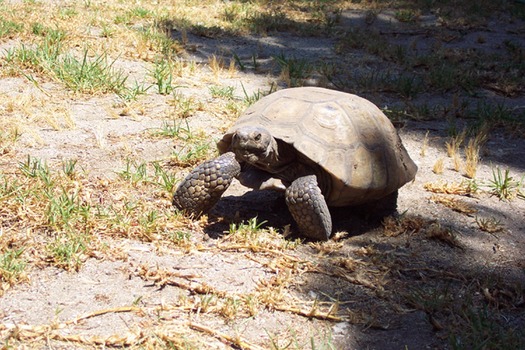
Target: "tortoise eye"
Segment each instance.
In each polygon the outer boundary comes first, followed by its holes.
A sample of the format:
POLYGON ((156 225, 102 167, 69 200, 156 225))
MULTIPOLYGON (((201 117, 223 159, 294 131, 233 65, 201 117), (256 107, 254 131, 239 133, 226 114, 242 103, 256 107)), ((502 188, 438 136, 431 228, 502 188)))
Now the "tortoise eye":
POLYGON ((261 139, 261 134, 259 133, 257 133, 254 138, 255 141, 260 141, 261 139))

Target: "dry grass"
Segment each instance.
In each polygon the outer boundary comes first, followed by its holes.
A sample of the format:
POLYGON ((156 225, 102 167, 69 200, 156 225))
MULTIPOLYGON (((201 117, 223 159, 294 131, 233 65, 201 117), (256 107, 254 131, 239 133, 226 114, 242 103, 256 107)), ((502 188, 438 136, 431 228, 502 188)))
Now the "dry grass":
POLYGON ((450 183, 443 181, 433 183, 425 183, 424 188, 428 191, 436 193, 455 194, 457 195, 470 196, 474 195, 477 191, 477 186, 474 182, 464 181, 460 183, 450 183))
MULTIPOLYGON (((452 277, 423 266, 412 267, 411 262, 424 265, 415 248, 408 258, 402 250, 429 238, 457 248, 456 232, 436 221, 413 215, 385 218, 381 238, 392 244, 388 249, 370 242, 348 252, 348 239, 305 245, 272 228, 264 228, 255 220, 232 224, 226 235, 208 243, 196 237, 216 219, 204 217, 196 222, 173 212, 169 200, 177 180, 175 172, 162 170, 170 166, 190 167, 213 155, 209 135, 178 123, 201 113, 220 116, 224 123, 216 127, 224 130, 248 104, 260 97, 246 94, 244 101, 225 90, 211 98, 184 94, 186 87, 206 90, 211 82, 223 88, 222 81, 236 76, 245 68, 222 52, 213 53, 200 64, 183 56, 200 48, 191 39, 195 35, 217 40, 229 35, 278 31, 328 36, 348 36, 337 29, 342 9, 369 9, 368 23, 374 22, 388 4, 380 1, 298 2, 225 2, 219 1, 145 3, 96 1, 53 3, 35 1, 0 3, 2 24, 14 22, 13 31, 0 37, 0 42, 12 48, 15 59, 0 61, 0 77, 24 83, 0 95, 0 156, 3 162, 0 174, 0 294, 28 280, 32 269, 50 266, 76 273, 87 259, 127 259, 127 255, 112 245, 115 240, 124 239, 154 243, 156 247, 173 249, 187 255, 207 251, 251 260, 269 276, 258 281, 256 289, 248 293, 227 292, 172 270, 148 265, 139 266, 137 277, 160 288, 177 288, 192 296, 157 306, 125 306, 95 311, 72 320, 41 325, 0 323, 0 332, 5 346, 49 347, 52 340, 73 346, 151 348, 206 348, 213 338, 232 348, 259 349, 261 344, 254 344, 235 330, 224 331, 224 326, 253 319, 264 311, 279 312, 312 321, 345 322, 384 329, 384 305, 394 303, 400 291, 412 291, 412 282, 425 284, 425 289, 434 288, 433 281, 452 277), (169 120, 160 134, 141 135, 147 137, 169 137, 177 147, 169 162, 159 166, 132 158, 111 180, 96 178, 82 171, 82 160, 64 160, 62 164, 46 164, 35 158, 20 159, 16 151, 22 134, 27 145, 44 146, 43 130, 58 132, 78 127, 68 101, 83 102, 95 97, 117 100, 107 110, 108 118, 137 120, 151 112, 147 117, 169 120), (74 326, 83 320, 115 313, 148 315, 148 323, 130 326, 129 333, 102 337, 77 335, 74 326), (122 78, 116 88, 74 85, 67 78, 63 57, 80 60, 85 56, 88 63, 104 58, 113 70, 104 71, 107 79, 122 78), (343 286, 340 291, 311 299, 297 297, 307 274, 315 280, 325 277, 343 286), (206 315, 218 327, 182 320, 188 317, 206 315), (160 112, 152 98, 160 95, 170 110, 160 112), (165 75, 152 75, 159 62, 166 62, 165 75), (46 45, 61 53, 51 61, 46 45), (367 294, 366 310, 355 298, 367 294), (348 288, 352 301, 338 300, 348 288), (23 54, 35 54, 36 60, 24 59, 23 54), (417 278, 407 279, 412 270, 417 270, 417 278)), ((284 56, 268 70, 259 69, 254 55, 253 72, 267 74, 281 73, 281 85, 302 85, 306 78, 320 74, 319 64, 284 56)), ((358 44, 368 53, 377 54, 390 62, 394 56, 409 66, 417 60, 371 36, 358 44)), ((268 347, 316 348, 313 339, 297 339, 298 329, 283 330, 264 345, 268 347)), ((416 86, 415 80, 387 79, 369 84, 379 90, 400 92, 409 98, 428 87, 416 86)), ((476 193, 475 182, 457 184, 437 183, 424 185, 430 192, 470 196, 476 193)), ((467 173, 474 177, 479 150, 485 141, 481 132, 465 147, 467 173)), ((467 134, 462 132, 446 145, 456 171, 460 171, 460 152, 467 134)), ((417 21, 422 11, 400 1, 395 7, 396 19, 407 22, 417 21)), ((435 201, 468 215, 473 211, 463 200, 433 195, 435 201)), ((108 149, 115 137, 102 127, 93 130, 97 147, 108 149)), ((477 218, 479 228, 492 234, 502 228, 497 220, 477 218)), ((467 25, 443 4, 444 24, 467 25)), ((497 289, 484 287, 482 295, 493 305, 503 298, 497 289)), ((448 318, 470 330, 461 311, 448 318)), ((325 83, 342 72, 326 68, 325 83)), ((447 90, 447 79, 435 79, 436 88, 447 90)), ((432 308, 419 299, 412 304, 428 311, 432 308)), ((464 14, 470 3, 461 1, 456 5, 464 14)), ((443 172, 443 160, 435 163, 434 172, 443 172)), ((420 155, 425 156, 428 144, 427 132, 420 155)), ((509 94, 520 89, 509 84, 504 90, 509 94)), ((438 57, 450 64, 455 57, 438 57)), ((403 312, 404 303, 397 304, 396 312, 403 312)), ((482 3, 489 9, 501 3, 482 3)), ((451 82, 461 84, 462 73, 451 82)), ((439 329, 447 329, 447 322, 441 322, 439 329)), ((124 151, 134 157, 132 147, 124 151)), ((429 312, 430 320, 441 321, 429 312)), ((456 105, 459 115, 465 111, 456 105)), ((334 347, 328 340, 325 348, 334 347)), ((459 73, 465 66, 455 67, 459 73)), ((448 301, 438 296, 434 300, 448 301)))
POLYGON ((444 158, 439 158, 434 164, 432 171, 436 174, 443 174, 444 166, 444 158))
POLYGON ((457 212, 465 214, 472 214, 477 212, 477 210, 473 208, 464 201, 456 198, 445 196, 432 195, 430 199, 435 202, 443 205, 457 212))

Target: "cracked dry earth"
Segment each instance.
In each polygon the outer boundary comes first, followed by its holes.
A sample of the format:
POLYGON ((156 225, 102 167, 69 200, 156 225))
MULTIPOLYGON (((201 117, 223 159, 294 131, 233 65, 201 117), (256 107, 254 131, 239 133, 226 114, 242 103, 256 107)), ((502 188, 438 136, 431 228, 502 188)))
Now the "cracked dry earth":
MULTIPOLYGON (((524 306, 525 266, 525 201, 517 197, 507 202, 489 193, 494 168, 507 169, 516 180, 525 174, 525 140, 498 129, 491 132, 483 148, 475 179, 480 191, 464 194, 464 170, 456 171, 445 147, 450 121, 405 121, 400 123, 400 137, 419 168, 416 179, 400 190, 398 208, 402 219, 381 223, 370 222, 348 209, 333 212, 337 239, 324 243, 297 242, 282 197, 267 193, 251 193, 235 182, 205 221, 184 221, 183 230, 190 234, 190 244, 181 248, 162 235, 141 239, 119 235, 98 237, 106 248, 84 257, 78 271, 70 271, 39 261, 29 266, 26 282, 12 286, 0 298, 0 331, 5 347, 55 349, 125 346, 151 348, 173 346, 209 349, 331 348, 342 349, 450 349, 450 323, 463 328, 465 320, 451 311, 456 306, 466 314, 468 307, 490 305, 506 330, 525 328, 524 306), (232 241, 227 234, 231 223, 246 221, 256 216, 267 230, 261 237, 248 235, 247 241, 232 241), (501 229, 491 233, 480 229, 479 220, 496 221, 501 229), (434 164, 442 157, 445 166, 441 175, 433 172, 434 164), (249 242, 264 240, 253 248, 249 242), (279 236, 291 233, 284 241, 279 236)), ((84 183, 98 196, 125 201, 115 184, 128 159, 160 163, 180 179, 192 168, 170 167, 170 155, 183 147, 181 140, 150 136, 169 119, 172 107, 165 97, 150 91, 134 105, 124 105, 113 96, 77 96, 57 83, 44 81, 37 87, 22 77, 2 77, 0 95, 24 106, 33 119, 17 120, 21 135, 12 150, 0 157, 4 174, 17 172, 18 164, 29 156, 46 161, 50 168, 59 171, 63 160, 76 159, 84 175, 84 183)), ((224 70, 217 80, 203 62, 202 73, 176 82, 181 93, 204 105, 186 119, 191 130, 201 130, 215 141, 233 120, 206 107, 219 103, 208 91, 209 84, 235 87, 237 97, 267 89, 278 77, 238 71, 233 77, 224 70)), ((210 39, 188 35, 196 49, 185 59, 206 62, 208 54, 253 49, 260 50, 261 61, 282 49, 292 50, 298 57, 337 59, 331 39, 271 35, 260 37, 210 39)), ((169 194, 158 195, 141 193, 138 199, 165 209, 170 207, 169 194)), ((138 77, 147 70, 143 63, 118 59, 118 67, 138 77)), ((502 98, 487 90, 482 98, 524 108, 524 97, 502 98)), ((366 96, 381 106, 395 104, 394 96, 366 96)), ((342 17, 350 25, 362 18, 354 11, 342 17)), ((419 97, 436 103, 453 97, 441 95, 419 97)), ((471 33, 452 45, 472 45, 471 33)), ((12 234, 7 222, 1 222, 0 235, 12 234)), ((513 35, 493 30, 485 36, 513 35)), ((31 240, 38 240, 38 234, 25 232, 31 240)), ((367 62, 359 51, 354 59, 367 62)), ((467 121, 457 119, 459 127, 467 121)))

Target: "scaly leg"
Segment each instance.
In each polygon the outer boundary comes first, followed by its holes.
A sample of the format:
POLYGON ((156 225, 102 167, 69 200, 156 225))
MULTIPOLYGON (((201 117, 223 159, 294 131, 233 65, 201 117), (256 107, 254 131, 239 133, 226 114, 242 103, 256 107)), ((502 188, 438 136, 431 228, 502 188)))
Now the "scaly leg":
POLYGON ((214 159, 206 161, 198 166, 191 172, 186 177, 179 185, 173 196, 173 204, 176 209, 198 216, 207 212, 216 204, 222 195, 230 185, 233 179, 239 175, 241 169, 240 164, 236 161, 234 153, 228 152, 214 159))
POLYGON ((330 213, 324 197, 317 183, 317 179, 313 174, 296 179, 286 190, 285 195, 286 202, 291 213, 298 225, 301 233, 310 238, 317 240, 328 240, 332 232, 332 223, 330 213))

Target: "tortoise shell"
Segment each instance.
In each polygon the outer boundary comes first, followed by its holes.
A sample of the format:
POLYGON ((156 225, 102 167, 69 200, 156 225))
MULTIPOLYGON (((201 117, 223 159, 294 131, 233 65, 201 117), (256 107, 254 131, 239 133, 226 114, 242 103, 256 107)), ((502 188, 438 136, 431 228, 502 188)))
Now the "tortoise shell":
POLYGON ((244 126, 260 126, 266 128, 274 137, 292 145, 303 157, 297 158, 316 163, 330 175, 331 191, 324 195, 329 206, 341 206, 361 204, 387 196, 414 178, 418 168, 408 154, 391 122, 377 106, 365 99, 355 95, 328 89, 313 87, 302 87, 281 90, 264 97, 247 109, 218 143, 218 149, 221 154, 229 150, 232 136, 237 128, 244 126))

